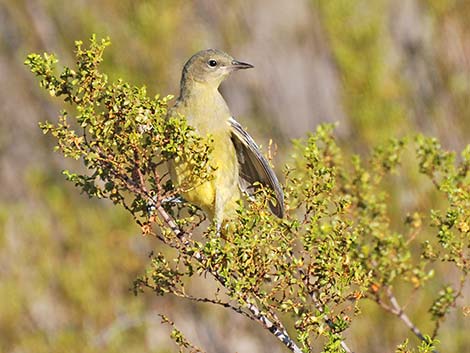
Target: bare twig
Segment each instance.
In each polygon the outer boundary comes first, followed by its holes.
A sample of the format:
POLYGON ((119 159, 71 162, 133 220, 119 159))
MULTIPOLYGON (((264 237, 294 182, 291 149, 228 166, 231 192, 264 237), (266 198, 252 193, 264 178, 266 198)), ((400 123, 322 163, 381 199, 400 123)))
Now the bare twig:
POLYGON ((394 314, 402 320, 405 324, 420 340, 425 341, 426 341, 426 339, 419 329, 414 325, 406 314, 403 309, 399 304, 396 298, 390 288, 391 287, 386 287, 386 294, 390 301, 391 307, 393 309, 392 313, 394 314))
MULTIPOLYGON (((421 332, 416 325, 415 326, 398 302, 390 287, 386 287, 385 290, 386 290, 387 298, 389 299, 390 305, 388 305, 382 301, 379 295, 377 294, 375 301, 385 310, 396 316, 403 321, 406 326, 418 337, 421 341, 429 343, 429 341, 421 332)), ((438 353, 438 350, 432 350, 433 353, 438 353)))
POLYGON ((196 297, 183 293, 173 293, 179 297, 187 299, 198 302, 215 304, 232 310, 252 320, 256 321, 256 319, 240 307, 238 307, 230 303, 226 302, 216 299, 206 298, 200 297, 196 297))

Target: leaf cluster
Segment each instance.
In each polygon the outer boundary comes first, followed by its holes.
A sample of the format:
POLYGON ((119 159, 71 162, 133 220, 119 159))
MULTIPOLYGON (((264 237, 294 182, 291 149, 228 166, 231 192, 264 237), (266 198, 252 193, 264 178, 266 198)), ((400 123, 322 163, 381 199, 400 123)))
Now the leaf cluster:
POLYGON ((120 80, 110 83, 106 75, 99 71, 99 66, 103 60, 104 49, 110 44, 109 38, 98 41, 94 35, 90 41, 90 48, 84 48, 81 41, 75 42, 76 67, 72 69, 65 66, 61 72, 57 72, 57 59, 52 55, 29 54, 25 63, 40 80, 40 86, 47 90, 52 96, 60 97, 71 106, 67 110, 62 111, 56 123, 44 122, 39 125, 44 133, 48 133, 57 139, 56 149, 67 157, 82 161, 89 174, 64 171, 65 176, 90 197, 105 198, 122 205, 140 222, 148 216, 148 207, 155 207, 176 194, 168 180, 164 164, 171 159, 179 159, 191 154, 193 177, 189 182, 196 184, 208 179, 212 170, 209 165, 207 156, 210 151, 210 138, 199 137, 183 118, 179 117, 166 118, 168 102, 172 97, 148 97, 146 87, 134 87, 120 80))

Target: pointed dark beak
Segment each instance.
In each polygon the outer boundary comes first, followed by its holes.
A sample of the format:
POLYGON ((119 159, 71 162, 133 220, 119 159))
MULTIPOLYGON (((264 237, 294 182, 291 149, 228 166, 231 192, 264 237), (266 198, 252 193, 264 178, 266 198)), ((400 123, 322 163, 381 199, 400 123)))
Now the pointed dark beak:
POLYGON ((231 67, 234 69, 245 69, 254 68, 254 66, 248 63, 241 62, 236 60, 233 60, 231 64, 231 67))

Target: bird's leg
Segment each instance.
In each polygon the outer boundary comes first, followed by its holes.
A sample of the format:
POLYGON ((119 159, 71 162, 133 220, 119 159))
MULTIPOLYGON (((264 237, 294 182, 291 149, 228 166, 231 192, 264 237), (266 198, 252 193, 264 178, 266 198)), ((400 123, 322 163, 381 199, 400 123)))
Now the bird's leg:
POLYGON ((215 204, 215 211, 214 218, 216 222, 216 227, 217 235, 221 236, 222 223, 223 225, 224 217, 224 213, 226 202, 227 201, 223 198, 223 194, 219 192, 217 192, 218 190, 216 191, 215 204))

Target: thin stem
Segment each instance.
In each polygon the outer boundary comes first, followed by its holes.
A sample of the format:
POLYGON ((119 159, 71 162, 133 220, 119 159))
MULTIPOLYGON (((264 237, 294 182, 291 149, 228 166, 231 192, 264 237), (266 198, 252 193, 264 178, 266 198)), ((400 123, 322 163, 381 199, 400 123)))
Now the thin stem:
MULTIPOLYGON (((323 314, 324 312, 323 307, 317 296, 315 292, 313 292, 312 294, 311 292, 311 297, 314 304, 318 311, 323 314)), ((330 318, 329 319, 328 315, 324 314, 323 318, 329 327, 332 329, 334 328, 334 324, 330 318)), ((353 352, 347 345, 344 340, 341 340, 341 346, 345 352, 349 353, 353 353, 353 352)))
MULTIPOLYGON (((385 304, 377 294, 376 301, 382 308, 396 316, 401 319, 404 323, 421 341, 429 343, 429 341, 421 332, 416 325, 415 326, 398 302, 390 287, 386 287, 386 293, 390 303, 390 305, 385 304)), ((438 350, 432 350, 433 353, 438 353, 438 350)))
POLYGON ((258 322, 259 322, 269 331, 293 352, 296 353, 302 353, 301 349, 298 347, 285 330, 280 329, 273 323, 264 315, 260 311, 254 304, 248 303, 247 306, 248 310, 252 313, 258 322))
MULTIPOLYGON (((451 307, 455 307, 457 299, 462 295, 462 293, 466 280, 465 274, 460 277, 458 292, 453 296, 453 300, 450 305, 451 307)), ((444 317, 439 317, 436 321, 432 336, 430 336, 434 339, 436 337, 442 321, 444 317)))
MULTIPOLYGON (((177 344, 180 345, 180 352, 182 352, 181 348, 182 348, 183 345, 185 348, 189 348, 190 353, 205 353, 202 350, 190 342, 185 338, 183 338, 183 342, 179 342, 179 340, 175 339, 174 339, 177 344)), ((173 329, 174 330, 178 330, 176 331, 180 332, 174 323, 174 322, 169 319, 166 315, 160 313, 158 314, 162 320, 163 321, 160 322, 169 324, 173 329)))
POLYGON ((411 331, 421 340, 426 341, 426 339, 419 329, 415 326, 406 314, 403 309, 399 304, 396 298, 393 293, 389 287, 387 287, 386 290, 387 296, 393 309, 393 313, 400 318, 411 331))
POLYGON ((199 297, 195 297, 187 294, 185 293, 174 293, 176 296, 187 299, 193 301, 205 303, 209 303, 221 306, 232 310, 256 322, 255 318, 248 313, 246 312, 240 307, 235 306, 230 303, 215 299, 199 297))

